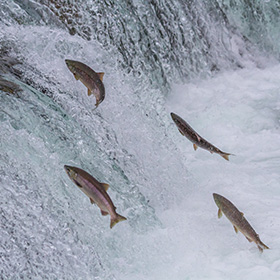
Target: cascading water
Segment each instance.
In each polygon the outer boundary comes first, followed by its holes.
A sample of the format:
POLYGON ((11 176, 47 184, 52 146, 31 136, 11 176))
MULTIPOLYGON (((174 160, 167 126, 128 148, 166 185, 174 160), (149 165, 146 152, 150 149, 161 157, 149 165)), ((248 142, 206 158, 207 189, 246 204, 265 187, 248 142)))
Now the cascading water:
POLYGON ((212 279, 278 279, 280 272, 279 259, 279 188, 280 138, 279 133, 280 85, 278 60, 279 56, 279 5, 272 1, 259 4, 244 3, 235 5, 230 1, 89 1, 2 0, 0 4, 0 141, 0 278, 7 279, 212 279), (85 170, 101 181, 110 184, 109 193, 119 213, 127 217, 127 221, 119 223, 110 231, 109 221, 69 179, 63 168, 65 164, 77 166, 85 170), (261 254, 242 235, 236 237, 227 219, 217 220, 213 192, 224 194, 241 208, 263 240, 272 249, 261 254), (66 66, 65 59, 72 59, 84 62, 98 72, 104 72, 105 101, 94 111, 95 97, 87 97, 87 90, 81 82, 77 82, 66 66), (199 133, 222 149, 237 155, 228 162, 203 150, 193 151, 191 143, 180 135, 170 117, 170 112, 175 112, 187 120, 199 133))

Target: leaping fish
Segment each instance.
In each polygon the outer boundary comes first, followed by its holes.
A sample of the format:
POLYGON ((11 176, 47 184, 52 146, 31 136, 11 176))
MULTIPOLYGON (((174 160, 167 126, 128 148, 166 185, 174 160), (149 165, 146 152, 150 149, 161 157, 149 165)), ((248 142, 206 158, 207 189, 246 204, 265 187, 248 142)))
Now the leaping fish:
POLYGON ((269 247, 264 244, 260 239, 258 234, 257 234, 249 223, 245 218, 243 213, 238 210, 229 200, 219 194, 213 193, 214 200, 219 209, 218 212, 218 217, 221 218, 223 212, 225 215, 233 225, 235 232, 238 233, 238 231, 242 232, 249 242, 253 242, 252 241, 256 243, 260 251, 263 252, 263 249, 269 249, 269 247))
POLYGON ((210 143, 199 135, 187 122, 177 115, 171 112, 171 116, 176 125, 177 126, 180 133, 187 138, 193 143, 194 150, 195 150, 199 147, 208 151, 211 153, 216 153, 222 156, 224 159, 229 160, 229 155, 233 155, 229 153, 226 153, 222 151, 210 143))
POLYGON ((65 61, 67 66, 72 73, 73 73, 76 80, 81 80, 81 81, 88 89, 88 97, 92 94, 94 94, 96 98, 96 107, 104 100, 105 96, 105 90, 103 82, 102 83, 104 73, 97 73, 89 67, 81 62, 66 59, 65 61))
POLYGON ((126 220, 126 218, 116 213, 116 208, 113 203, 107 192, 109 185, 98 181, 87 172, 79 168, 65 165, 64 168, 66 172, 70 178, 89 198, 91 203, 97 205, 101 210, 101 214, 104 216, 110 214, 111 218, 110 229, 118 222, 126 220))

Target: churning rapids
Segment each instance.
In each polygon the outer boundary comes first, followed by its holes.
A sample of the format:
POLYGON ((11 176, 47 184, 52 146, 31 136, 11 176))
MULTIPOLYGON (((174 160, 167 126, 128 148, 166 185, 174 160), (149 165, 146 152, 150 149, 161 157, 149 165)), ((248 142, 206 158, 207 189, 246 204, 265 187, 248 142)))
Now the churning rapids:
POLYGON ((280 184, 280 24, 279 20, 280 8, 278 1, 242 1, 216 0, 210 1, 172 0, 128 1, 96 0, 1 0, 0 5, 0 234, 0 279, 90 279, 115 280, 258 279, 280 279, 280 184), (110 185, 108 192, 119 212, 128 219, 110 229, 109 216, 101 216, 99 209, 69 180, 63 165, 77 166, 87 171, 98 180, 110 185), (224 217, 218 219, 212 192, 226 197, 236 205, 270 249, 262 253, 240 233, 236 235, 230 222, 224 217), (79 60, 98 72, 104 72, 105 100, 94 110, 95 98, 87 95, 86 87, 74 78, 65 63, 65 59, 79 60), (219 156, 200 149, 194 151, 191 142, 180 134, 170 116, 173 111, 188 122, 201 135, 221 149, 234 154, 228 162, 219 156))

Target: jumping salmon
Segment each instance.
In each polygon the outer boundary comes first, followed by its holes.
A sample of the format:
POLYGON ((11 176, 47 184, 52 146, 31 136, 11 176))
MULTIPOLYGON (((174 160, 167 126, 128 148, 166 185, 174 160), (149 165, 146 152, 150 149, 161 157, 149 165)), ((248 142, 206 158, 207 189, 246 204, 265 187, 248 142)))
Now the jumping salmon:
POLYGON ((96 98, 96 107, 104 100, 105 96, 105 90, 103 82, 102 83, 104 73, 97 73, 89 67, 86 65, 80 62, 66 59, 65 61, 67 66, 72 73, 73 73, 76 80, 81 80, 81 81, 88 89, 88 97, 89 95, 94 94, 96 98))
POLYGON ((95 178, 85 171, 79 168, 65 165, 64 168, 66 172, 72 181, 90 198, 90 202, 93 204, 95 203, 101 210, 101 215, 106 215, 110 214, 111 218, 110 229, 118 222, 126 220, 126 218, 116 213, 115 209, 116 209, 111 199, 107 193, 109 186, 108 184, 98 182, 95 178))
POLYGON ((233 155, 229 153, 226 153, 222 151, 213 145, 203 138, 197 133, 195 131, 187 122, 177 115, 171 112, 171 116, 176 125, 177 126, 180 133, 187 138, 193 143, 194 150, 195 150, 199 147, 208 151, 211 153, 216 153, 222 156, 224 159, 229 160, 229 155, 233 155))
POLYGON ((233 225, 235 232, 238 233, 238 231, 242 232, 249 242, 253 242, 252 241, 256 243, 260 251, 263 252, 263 249, 269 249, 269 247, 264 244, 260 239, 258 234, 257 234, 249 223, 245 218, 243 213, 238 210, 229 200, 219 194, 213 193, 214 200, 219 209, 218 212, 218 217, 221 218, 223 212, 225 215, 233 225))

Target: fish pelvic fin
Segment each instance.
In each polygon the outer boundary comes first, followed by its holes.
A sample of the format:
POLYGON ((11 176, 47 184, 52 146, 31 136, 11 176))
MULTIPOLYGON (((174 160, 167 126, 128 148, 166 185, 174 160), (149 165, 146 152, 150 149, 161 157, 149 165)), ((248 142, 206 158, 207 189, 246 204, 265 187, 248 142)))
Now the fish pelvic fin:
POLYGON ((196 151, 198 147, 196 144, 193 144, 194 150, 196 151))
POLYGON ((89 97, 92 93, 90 89, 88 89, 88 95, 89 97))
POLYGON ((110 228, 113 228, 114 225, 121 221, 123 221, 128 220, 126 218, 118 214, 117 214, 115 218, 111 218, 110 228))
POLYGON ((233 226, 236 233, 237 235, 238 231, 238 228, 235 226, 233 226))
POLYGON ((220 208, 218 211, 218 218, 221 218, 222 216, 222 212, 220 208))

